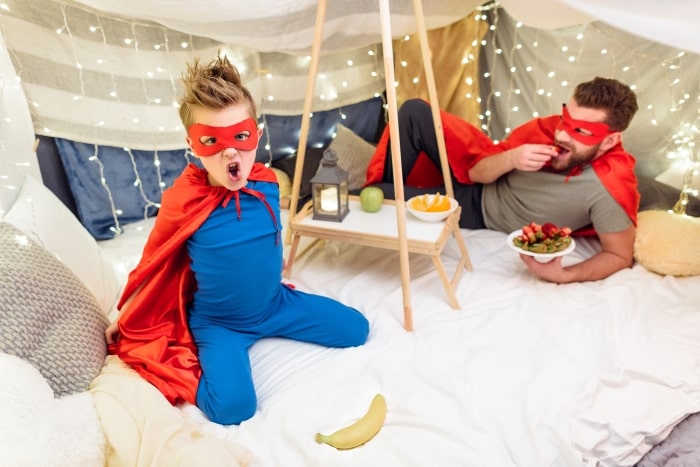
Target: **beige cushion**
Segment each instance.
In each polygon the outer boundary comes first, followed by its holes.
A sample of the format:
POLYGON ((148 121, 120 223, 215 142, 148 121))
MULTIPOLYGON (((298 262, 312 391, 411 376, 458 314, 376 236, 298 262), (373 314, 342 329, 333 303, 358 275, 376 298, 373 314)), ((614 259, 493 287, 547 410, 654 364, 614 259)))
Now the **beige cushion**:
POLYGON ((329 149, 335 151, 338 157, 338 165, 348 172, 348 189, 355 190, 362 188, 366 182, 366 173, 369 162, 375 150, 375 146, 366 141, 344 125, 338 124, 336 128, 336 136, 329 145, 329 149))
POLYGON ((290 196, 292 191, 292 183, 290 178, 283 170, 273 167, 271 168, 276 176, 278 181, 280 196, 280 198, 284 198, 290 196))
POLYGON ((651 210, 638 213, 637 233, 634 247, 635 260, 649 270, 663 275, 684 276, 700 275, 700 222, 700 218, 679 215, 660 210, 651 210))

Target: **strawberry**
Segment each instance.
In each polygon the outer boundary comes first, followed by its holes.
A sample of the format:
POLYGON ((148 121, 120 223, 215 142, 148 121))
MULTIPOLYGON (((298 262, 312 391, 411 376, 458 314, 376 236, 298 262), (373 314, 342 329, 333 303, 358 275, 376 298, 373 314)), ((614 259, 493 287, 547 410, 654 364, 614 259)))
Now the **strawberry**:
POLYGON ((559 227, 554 224, 549 222, 542 225, 542 231, 546 237, 552 237, 556 235, 559 231, 559 227))
POLYGON ((567 227, 562 227, 559 232, 560 236, 565 237, 566 237, 570 236, 572 232, 571 228, 567 227))

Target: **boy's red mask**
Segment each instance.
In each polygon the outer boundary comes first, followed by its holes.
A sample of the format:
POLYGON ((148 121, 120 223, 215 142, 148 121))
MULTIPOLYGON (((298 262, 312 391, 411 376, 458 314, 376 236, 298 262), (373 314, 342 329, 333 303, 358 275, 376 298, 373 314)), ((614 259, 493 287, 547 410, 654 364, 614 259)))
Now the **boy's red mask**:
POLYGON ((583 144, 590 145, 600 144, 605 137, 616 132, 610 130, 609 126, 603 122, 593 122, 582 120, 576 120, 572 118, 567 109, 565 104, 563 104, 561 121, 558 128, 564 131, 573 139, 583 144))
POLYGON ((257 122, 251 117, 236 124, 226 127, 218 127, 201 124, 194 124, 188 128, 188 134, 193 151, 200 156, 211 156, 225 149, 233 147, 240 150, 244 150, 248 151, 256 148, 258 144, 258 131, 257 122))

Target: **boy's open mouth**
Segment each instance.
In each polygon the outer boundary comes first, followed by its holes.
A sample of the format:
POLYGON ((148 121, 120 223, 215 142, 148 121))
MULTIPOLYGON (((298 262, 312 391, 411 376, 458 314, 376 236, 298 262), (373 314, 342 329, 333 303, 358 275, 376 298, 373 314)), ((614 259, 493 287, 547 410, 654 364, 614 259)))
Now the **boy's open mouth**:
POLYGON ((235 181, 239 178, 240 170, 240 166, 238 162, 232 162, 227 166, 227 170, 231 179, 235 181))

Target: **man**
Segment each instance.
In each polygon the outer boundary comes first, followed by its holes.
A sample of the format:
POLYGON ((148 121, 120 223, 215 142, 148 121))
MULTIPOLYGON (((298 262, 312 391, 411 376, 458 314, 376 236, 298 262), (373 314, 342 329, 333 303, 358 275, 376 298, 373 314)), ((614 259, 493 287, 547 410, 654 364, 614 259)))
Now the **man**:
MULTIPOLYGON (((597 77, 577 86, 569 102, 562 107, 562 114, 532 120, 515 129, 505 141, 494 143, 476 127, 444 111, 441 116, 455 196, 462 207, 460 227, 472 229, 486 228, 506 232, 514 231, 533 221, 540 224, 547 222, 569 227, 580 234, 595 233, 600 240, 602 251, 582 262, 563 268, 561 256, 544 263, 525 255, 520 255, 530 271, 548 282, 563 283, 602 279, 633 264, 633 252, 639 196, 634 170, 635 160, 622 146, 621 135, 638 109, 636 95, 628 86, 616 80, 597 77)), ((440 162, 432 116, 428 104, 420 100, 409 100, 399 110, 399 131, 404 181, 413 180, 405 191, 407 197, 445 189, 431 180, 421 179, 421 173, 411 173, 423 154, 439 168, 440 162)), ((388 129, 386 130, 368 167, 367 184, 378 185, 389 199, 394 196, 388 129)))

